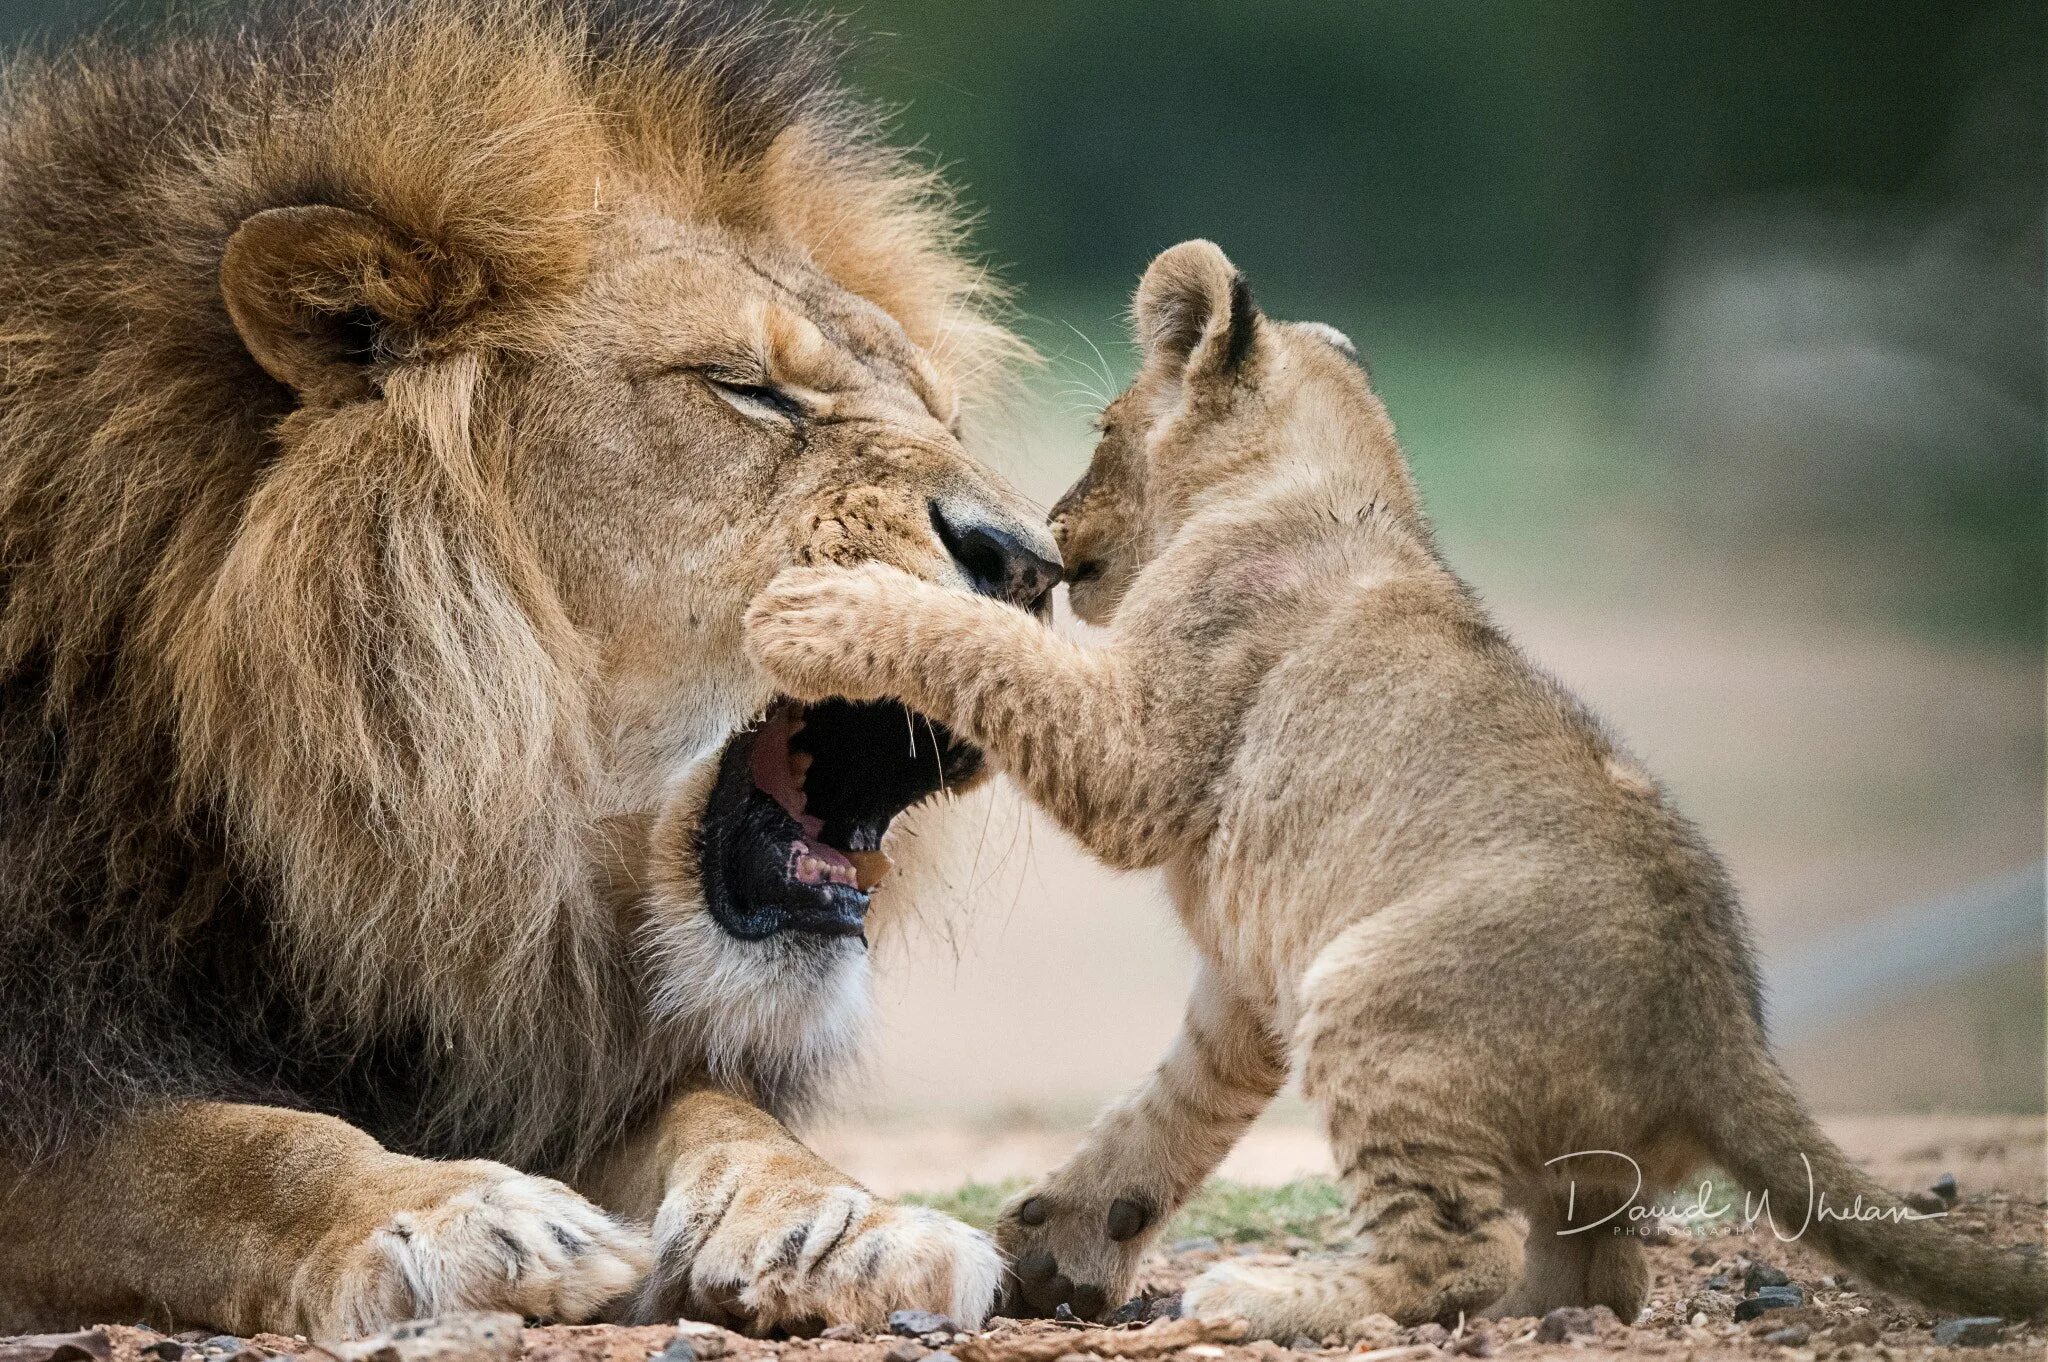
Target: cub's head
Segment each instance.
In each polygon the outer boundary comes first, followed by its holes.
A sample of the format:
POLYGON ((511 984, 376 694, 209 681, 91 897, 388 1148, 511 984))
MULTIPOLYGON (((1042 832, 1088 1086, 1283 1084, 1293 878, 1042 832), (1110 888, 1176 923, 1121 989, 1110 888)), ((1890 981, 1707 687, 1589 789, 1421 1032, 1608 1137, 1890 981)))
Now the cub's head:
POLYGON ((1084 620, 1101 624, 1111 618, 1134 578, 1159 545, 1210 498, 1252 492, 1281 479, 1337 470, 1385 485, 1385 496, 1411 509, 1415 498, 1388 419, 1349 340, 1327 324, 1278 322, 1262 314, 1245 279, 1216 245, 1196 239, 1166 250, 1149 265, 1132 301, 1133 332, 1144 358, 1132 385, 1103 411, 1091 466, 1054 506, 1050 520, 1066 569, 1073 609, 1084 620))

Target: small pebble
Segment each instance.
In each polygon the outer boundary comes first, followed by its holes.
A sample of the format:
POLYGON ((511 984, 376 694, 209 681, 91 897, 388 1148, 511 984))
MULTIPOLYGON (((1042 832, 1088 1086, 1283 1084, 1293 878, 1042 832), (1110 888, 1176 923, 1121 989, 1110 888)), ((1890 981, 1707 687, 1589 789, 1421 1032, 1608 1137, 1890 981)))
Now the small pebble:
POLYGON ((1413 1333, 1416 1342, 1424 1344, 1442 1344, 1449 1336, 1449 1330, 1439 1323, 1432 1321, 1415 1327, 1413 1333))
POLYGON ((1455 1356, 1482 1358, 1491 1357, 1495 1351, 1493 1340, 1487 1332, 1475 1329, 1469 1331, 1449 1344, 1449 1352, 1455 1356))
POLYGON ((158 1359, 162 1362, 176 1362, 185 1356, 188 1350, 186 1344, 173 1338, 164 1338, 148 1345, 141 1350, 144 1355, 158 1359))
POLYGON ((1319 1340, 1305 1335, 1297 1335, 1289 1345, 1290 1349, 1297 1352, 1315 1352, 1320 1350, 1321 1345, 1319 1340))
POLYGON ((905 1340, 895 1344, 884 1353, 884 1362, 917 1362, 927 1356, 927 1348, 914 1340, 905 1340))
POLYGON ((668 1342, 659 1353, 653 1354, 650 1362, 697 1362, 698 1355, 693 1343, 678 1334, 668 1342))
POLYGON ((959 1325, 948 1316, 929 1311, 913 1310, 899 1310, 891 1313, 888 1318, 888 1329, 893 1334, 906 1337, 915 1337, 935 1333, 951 1334, 959 1331, 959 1325))
POLYGON ((1789 1308, 1796 1308, 1804 1304, 1804 1293, 1799 1287, 1790 1285, 1764 1287, 1735 1306, 1733 1318, 1738 1323, 1752 1319, 1768 1311, 1789 1308))
POLYGON ((1934 1341, 1940 1346, 1982 1347, 1997 1342, 2003 1335, 2004 1323, 2000 1317, 1963 1317, 1940 1321, 1934 1329, 1934 1341))
POLYGON ((1551 1311, 1543 1317, 1536 1330, 1536 1340, 1541 1343, 1559 1343, 1574 1335, 1590 1335, 1595 1332, 1596 1320, 1592 1310, 1576 1307, 1562 1307, 1551 1311))
POLYGON ((1928 1189, 1935 1197, 1952 1206, 1959 1200, 1959 1185, 1953 1172, 1942 1174, 1928 1189))
POLYGON ((865 1332, 854 1325, 835 1325, 824 1330, 820 1335, 821 1339, 836 1341, 857 1341, 866 1337, 865 1332))
POLYGON ((1796 1347, 1802 1346, 1810 1339, 1810 1331, 1805 1325, 1794 1325, 1766 1333, 1762 1339, 1764 1343, 1777 1346, 1796 1347))

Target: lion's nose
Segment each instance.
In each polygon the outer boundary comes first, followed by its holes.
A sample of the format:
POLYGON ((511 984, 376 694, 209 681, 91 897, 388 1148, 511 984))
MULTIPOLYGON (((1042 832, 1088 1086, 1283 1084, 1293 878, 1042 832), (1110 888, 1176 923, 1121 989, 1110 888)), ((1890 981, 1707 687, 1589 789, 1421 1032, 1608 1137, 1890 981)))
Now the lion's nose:
POLYGON ((1043 530, 1008 527, 934 501, 931 505, 931 519, 935 533, 977 591, 1033 611, 1042 611, 1062 573, 1056 549, 1043 530))

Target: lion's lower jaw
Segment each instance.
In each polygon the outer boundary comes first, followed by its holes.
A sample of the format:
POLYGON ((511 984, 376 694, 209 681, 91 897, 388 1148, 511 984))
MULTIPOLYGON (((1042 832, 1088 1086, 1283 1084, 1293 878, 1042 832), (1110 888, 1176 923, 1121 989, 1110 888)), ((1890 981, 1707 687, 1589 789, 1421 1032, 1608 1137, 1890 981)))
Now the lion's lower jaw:
POLYGON ((642 947, 649 963, 650 999, 656 1025, 677 1035, 721 1085, 747 1092, 780 1117, 799 1113, 814 1104, 835 1081, 843 1081, 864 1046, 872 1013, 871 967, 866 946, 858 937, 823 938, 794 932, 748 942, 729 935, 701 906, 679 915, 664 914, 643 928, 642 947))

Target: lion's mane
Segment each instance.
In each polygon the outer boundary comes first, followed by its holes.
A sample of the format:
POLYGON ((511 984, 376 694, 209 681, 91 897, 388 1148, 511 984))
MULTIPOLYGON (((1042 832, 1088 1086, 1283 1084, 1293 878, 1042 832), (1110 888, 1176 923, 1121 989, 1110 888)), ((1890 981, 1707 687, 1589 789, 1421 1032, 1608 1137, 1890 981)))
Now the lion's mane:
POLYGON ((1002 344, 983 277, 959 253, 959 217, 929 173, 878 141, 874 118, 833 83, 831 40, 814 26, 693 2, 651 20, 533 0, 426 0, 227 26, 15 63, 0 112, 0 1113, 0 1152, 26 1158, 59 1150, 141 1101, 236 1096, 337 1110, 412 1151, 487 1153, 560 1169, 701 1060, 651 1037, 627 932, 590 884, 604 833, 591 813, 587 660, 503 502, 504 459, 469 434, 492 358, 553 343, 556 302, 577 286, 605 206, 632 193, 676 215, 792 242, 965 372, 1002 344), (219 297, 223 245, 253 212, 322 203, 371 213, 408 238, 431 286, 386 303, 419 321, 414 361, 316 447, 276 458, 292 400, 244 350, 219 297))

